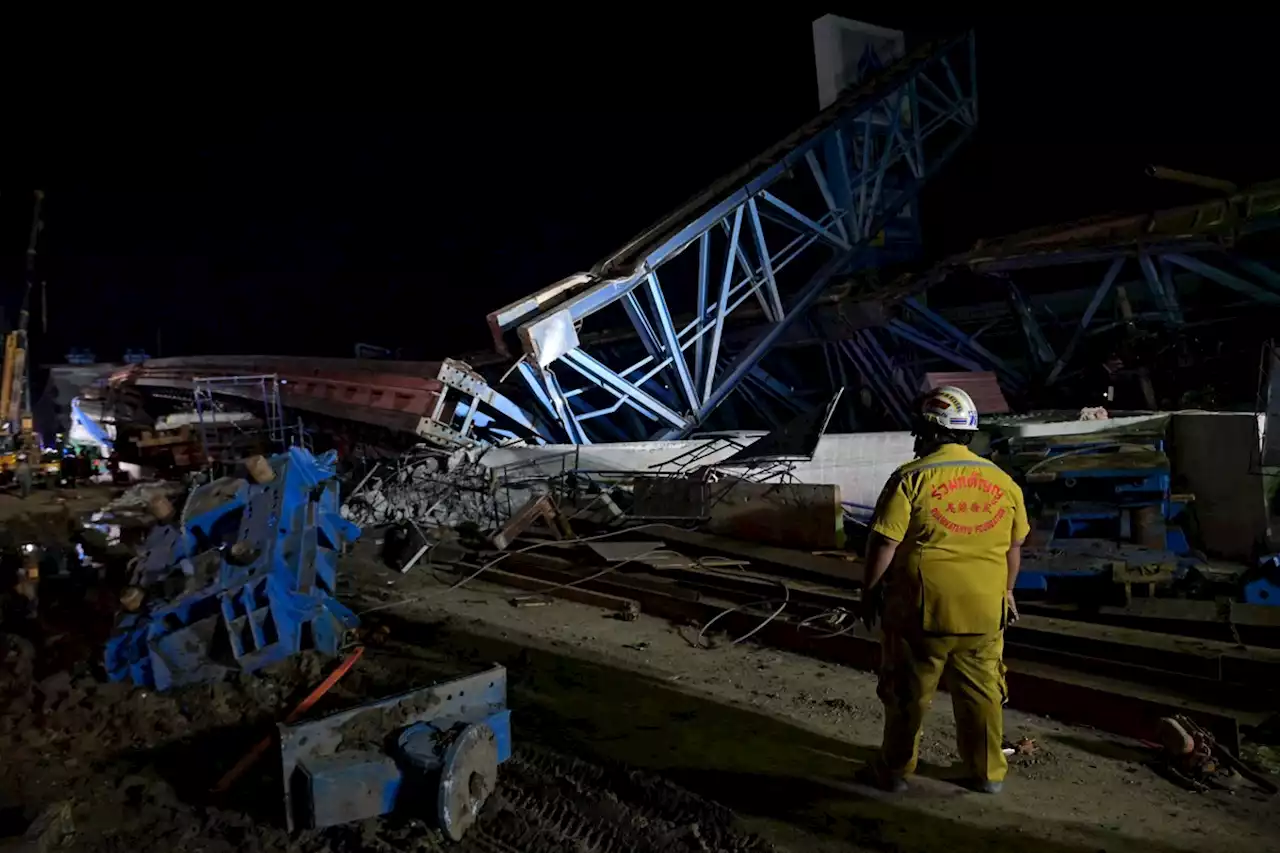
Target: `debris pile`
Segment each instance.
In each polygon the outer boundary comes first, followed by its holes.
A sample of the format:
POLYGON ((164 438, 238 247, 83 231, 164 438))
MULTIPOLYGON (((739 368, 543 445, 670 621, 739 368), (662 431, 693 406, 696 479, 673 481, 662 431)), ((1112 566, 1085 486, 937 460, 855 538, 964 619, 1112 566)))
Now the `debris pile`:
POLYGON ((101 512, 109 514, 122 514, 148 511, 157 497, 172 499, 183 491, 181 486, 175 483, 157 480, 141 482, 133 485, 103 507, 101 512))
POLYGON ((501 527, 528 498, 531 493, 527 487, 514 487, 505 482, 496 471, 479 461, 484 448, 448 452, 426 445, 422 445, 398 458, 378 463, 342 506, 342 517, 363 527, 373 527, 408 522, 427 527, 455 527, 469 522, 486 531, 501 527))

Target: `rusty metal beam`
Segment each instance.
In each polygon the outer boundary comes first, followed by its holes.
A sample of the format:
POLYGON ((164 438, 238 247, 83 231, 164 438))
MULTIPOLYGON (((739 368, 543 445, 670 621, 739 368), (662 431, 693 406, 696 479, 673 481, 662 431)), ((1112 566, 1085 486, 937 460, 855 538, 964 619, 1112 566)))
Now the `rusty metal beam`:
POLYGON ((373 425, 397 431, 413 432, 422 417, 431 415, 443 385, 437 378, 440 362, 422 362, 265 356, 207 356, 155 359, 115 370, 108 382, 116 390, 132 387, 192 390, 195 378, 234 375, 277 375, 280 379, 281 401, 286 407, 373 425))

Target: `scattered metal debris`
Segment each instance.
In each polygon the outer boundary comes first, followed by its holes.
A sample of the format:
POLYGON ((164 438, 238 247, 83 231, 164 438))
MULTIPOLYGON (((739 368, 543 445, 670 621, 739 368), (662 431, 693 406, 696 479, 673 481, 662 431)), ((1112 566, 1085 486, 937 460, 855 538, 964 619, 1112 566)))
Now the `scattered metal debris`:
POLYGON ((1160 719, 1158 726, 1158 733, 1163 751, 1158 763, 1158 769, 1174 782, 1195 792, 1204 792, 1214 788, 1229 788, 1225 781, 1234 775, 1238 775, 1272 796, 1278 792, 1276 783, 1246 765, 1217 742, 1215 736, 1184 714, 1160 719))

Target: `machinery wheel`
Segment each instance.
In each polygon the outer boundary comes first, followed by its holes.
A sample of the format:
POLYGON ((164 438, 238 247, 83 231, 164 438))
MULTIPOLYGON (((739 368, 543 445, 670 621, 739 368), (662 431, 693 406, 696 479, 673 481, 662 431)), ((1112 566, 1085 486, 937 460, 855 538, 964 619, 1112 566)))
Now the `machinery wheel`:
POLYGON ((439 826, 452 841, 460 841, 465 833, 475 822, 488 797, 495 790, 497 778, 498 752, 495 734, 489 726, 482 723, 467 726, 446 750, 441 771, 438 805, 439 826))

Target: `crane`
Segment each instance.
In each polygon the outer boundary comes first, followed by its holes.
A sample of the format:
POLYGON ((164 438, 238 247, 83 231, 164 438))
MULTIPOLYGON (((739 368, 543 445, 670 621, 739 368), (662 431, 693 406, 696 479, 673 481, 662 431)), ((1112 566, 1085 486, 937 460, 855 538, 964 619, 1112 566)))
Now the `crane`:
POLYGON ((34 192, 34 209, 25 262, 25 287, 17 328, 5 337, 3 371, 0 377, 0 417, 6 449, 10 455, 20 451, 31 453, 37 451, 33 425, 31 402, 28 354, 28 329, 30 313, 30 303, 34 281, 37 244, 43 225, 41 215, 45 194, 41 189, 34 192))

